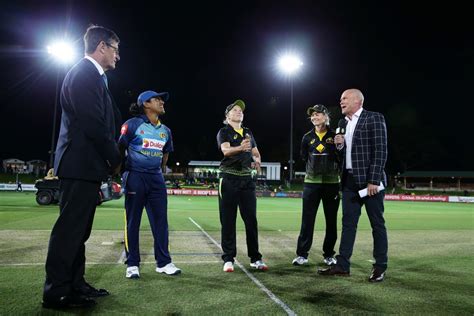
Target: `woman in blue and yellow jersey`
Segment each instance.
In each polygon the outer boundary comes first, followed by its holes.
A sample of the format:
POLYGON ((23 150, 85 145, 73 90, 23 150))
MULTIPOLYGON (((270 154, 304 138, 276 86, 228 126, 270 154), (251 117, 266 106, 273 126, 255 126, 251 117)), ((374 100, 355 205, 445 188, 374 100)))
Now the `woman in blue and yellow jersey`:
POLYGON ((307 114, 314 127, 307 133, 303 137, 301 145, 301 154, 302 158, 306 163, 306 173, 304 184, 302 207, 302 221, 300 233, 298 239, 296 252, 297 256, 292 263, 297 266, 307 264, 309 251, 312 245, 315 221, 318 208, 322 199, 326 224, 326 230, 323 245, 323 250, 324 262, 328 265, 333 265, 337 261, 333 257, 335 253, 334 248, 337 238, 337 214, 340 200, 339 195, 339 162, 334 141, 335 133, 329 129, 329 114, 327 108, 323 105, 316 105, 307 109, 307 114))
POLYGON ((126 277, 133 279, 140 278, 139 267, 140 263, 139 240, 139 231, 143 208, 146 209, 154 239, 154 251, 157 267, 155 272, 176 275, 182 272, 172 262, 169 252, 167 209, 167 192, 162 170, 165 170, 169 152, 173 152, 173 144, 171 130, 161 122, 159 116, 165 113, 164 104, 168 99, 168 92, 145 91, 138 96, 137 103, 132 104, 130 111, 135 117, 128 120, 122 125, 119 146, 124 155, 126 151, 125 171, 122 175, 125 199, 126 218, 125 245, 127 257, 127 264, 126 277))

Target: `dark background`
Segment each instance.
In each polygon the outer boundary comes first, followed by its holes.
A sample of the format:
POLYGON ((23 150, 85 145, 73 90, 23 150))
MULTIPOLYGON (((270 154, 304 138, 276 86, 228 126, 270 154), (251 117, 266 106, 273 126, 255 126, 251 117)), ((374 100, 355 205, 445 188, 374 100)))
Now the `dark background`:
POLYGON ((221 160, 214 136, 222 125, 225 107, 239 97, 247 103, 244 124, 253 130, 264 161, 287 163, 289 158, 290 100, 290 82, 276 70, 277 55, 289 50, 298 51, 304 62, 302 70, 294 79, 294 135, 296 170, 304 170, 297 154, 301 137, 312 127, 305 114, 309 106, 320 103, 329 107, 335 125, 341 116, 338 101, 343 90, 354 87, 361 89, 365 96, 365 109, 383 112, 386 117, 389 136, 389 158, 386 169, 392 174, 409 170, 472 170, 473 150, 472 133, 474 50, 471 10, 454 2, 440 4, 405 2, 386 4, 356 1, 239 1, 201 2, 175 1, 171 5, 138 1, 13 1, 3 4, 0 13, 0 129, 1 141, 0 158, 39 159, 49 161, 57 71, 61 79, 66 69, 54 63, 45 48, 52 38, 65 36, 76 41, 79 58, 83 53, 82 36, 89 23, 103 25, 115 31, 121 39, 120 51, 121 59, 115 70, 108 73, 109 85, 124 118, 129 118, 128 107, 142 90, 170 91, 170 96, 163 122, 171 128, 174 136, 175 151, 170 157, 170 166, 192 160, 221 160))

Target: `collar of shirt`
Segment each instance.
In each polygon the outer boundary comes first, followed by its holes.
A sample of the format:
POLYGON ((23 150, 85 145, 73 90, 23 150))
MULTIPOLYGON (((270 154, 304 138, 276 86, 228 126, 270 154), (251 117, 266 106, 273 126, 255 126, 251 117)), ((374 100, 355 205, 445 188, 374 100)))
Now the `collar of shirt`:
POLYGON ((358 111, 353 114, 352 118, 349 118, 347 115, 345 118, 346 121, 350 121, 353 120, 354 116, 357 120, 361 114, 361 113, 363 110, 362 106, 358 111))
POLYGON ((105 72, 101 66, 96 60, 91 57, 86 55, 84 58, 89 60, 90 61, 91 61, 98 71, 101 76, 105 73, 105 72))
MULTIPOLYGON (((140 115, 140 119, 141 117, 145 123, 147 123, 151 124, 151 122, 145 114, 141 114, 143 115, 140 115)), ((157 125, 155 127, 157 128, 161 126, 161 121, 159 120, 157 125)))

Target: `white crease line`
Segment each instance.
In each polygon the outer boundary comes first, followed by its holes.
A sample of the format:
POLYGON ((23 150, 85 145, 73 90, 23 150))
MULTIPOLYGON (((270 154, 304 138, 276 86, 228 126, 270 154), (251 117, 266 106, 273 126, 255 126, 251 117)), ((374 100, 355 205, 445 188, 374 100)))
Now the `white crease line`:
POLYGON ((121 254, 117 262, 116 263, 120 264, 124 262, 125 261, 126 253, 125 249, 124 249, 121 254))
MULTIPOLYGON (((259 287, 262 291, 268 295, 271 300, 272 300, 284 310, 287 314, 292 316, 296 316, 296 313, 287 305, 281 300, 272 292, 267 288, 256 278, 237 260, 235 260, 236 265, 259 287)), ((201 230, 206 237, 220 249, 222 250, 221 245, 214 239, 196 222, 190 217, 187 218, 197 227, 201 230)))
MULTIPOLYGON (((9 263, 11 264, 5 263, 7 264, 0 264, 0 267, 7 267, 26 266, 42 266, 46 263, 9 263)), ((181 264, 204 264, 217 263, 222 262, 219 260, 209 260, 205 261, 173 261, 174 263, 181 264)), ((116 265, 119 263, 115 262, 87 262, 86 265, 116 265)), ((156 264, 156 262, 154 261, 143 261, 139 263, 142 264, 156 264)), ((121 261, 120 264, 122 263, 121 261)))

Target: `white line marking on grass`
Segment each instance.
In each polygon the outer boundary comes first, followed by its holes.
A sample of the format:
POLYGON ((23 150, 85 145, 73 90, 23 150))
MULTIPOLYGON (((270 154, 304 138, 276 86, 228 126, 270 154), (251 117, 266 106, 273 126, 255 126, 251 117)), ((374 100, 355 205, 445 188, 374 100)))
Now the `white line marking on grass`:
MULTIPOLYGON (((296 313, 287 305, 281 300, 272 292, 267 288, 237 260, 235 260, 236 265, 258 286, 261 290, 269 296, 269 298, 282 308, 287 314, 292 316, 296 316, 296 313)), ((190 217, 187 218, 197 227, 198 227, 205 236, 220 249, 222 250, 221 245, 214 239, 196 222, 190 217)))
POLYGON ((114 243, 115 242, 105 241, 100 244, 102 245, 113 245, 114 243))
MULTIPOLYGON (((35 266, 44 266, 44 263, 6 263, 4 264, 0 264, 0 267, 4 267, 35 266)), ((209 264, 222 262, 219 260, 215 260, 197 261, 191 260, 193 261, 173 261, 174 263, 181 264, 209 264)), ((86 262, 86 265, 117 265, 117 262, 86 262)), ((142 261, 141 264, 151 264, 156 265, 156 261, 142 261)))
POLYGON ((116 263, 120 264, 124 262, 126 256, 126 252, 125 249, 124 249, 121 254, 117 262, 116 263))

